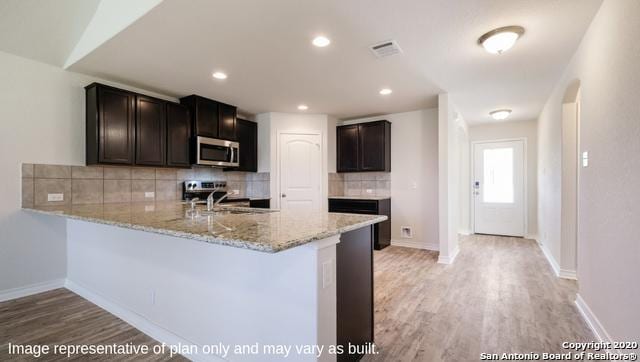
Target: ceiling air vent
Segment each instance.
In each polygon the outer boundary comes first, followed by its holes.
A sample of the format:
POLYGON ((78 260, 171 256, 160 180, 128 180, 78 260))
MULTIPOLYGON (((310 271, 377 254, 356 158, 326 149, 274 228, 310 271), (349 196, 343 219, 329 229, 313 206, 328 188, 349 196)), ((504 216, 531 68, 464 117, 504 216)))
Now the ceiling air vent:
POLYGON ((381 58, 386 57, 397 54, 402 53, 402 51, 399 46, 395 40, 387 40, 370 46, 370 49, 377 58, 381 58))

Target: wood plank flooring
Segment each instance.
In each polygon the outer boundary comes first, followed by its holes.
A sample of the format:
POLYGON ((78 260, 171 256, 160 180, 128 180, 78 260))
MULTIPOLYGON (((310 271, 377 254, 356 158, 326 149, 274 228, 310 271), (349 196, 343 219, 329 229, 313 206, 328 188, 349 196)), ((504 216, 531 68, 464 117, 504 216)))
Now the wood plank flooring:
POLYGON ((86 360, 115 361, 187 361, 181 356, 158 355, 150 354, 142 356, 138 355, 99 356, 77 355, 71 358, 60 355, 47 355, 37 359, 30 356, 9 354, 8 343, 29 345, 42 344, 50 345, 75 344, 94 344, 98 345, 123 344, 148 345, 150 350, 157 342, 118 318, 77 295, 65 289, 59 289, 48 292, 0 303, 0 361, 82 361, 86 360))
MULTIPOLYGON (((523 239, 486 236, 465 237, 460 244, 461 252, 453 265, 437 265, 437 252, 391 246, 375 253, 375 335, 380 354, 366 356, 364 361, 477 361, 481 352, 490 353, 515 352, 565 352, 560 348, 561 341, 590 341, 595 339, 574 306, 577 282, 555 278, 536 242, 523 239)), ((20 356, 8 356, 7 344, 92 344, 131 343, 151 346, 158 343, 114 316, 67 290, 61 289, 0 304, 0 361, 36 360, 20 356)), ((140 356, 97 358, 91 360, 124 360, 165 361, 169 356, 140 356)), ((68 360, 63 358, 48 356, 37 361, 68 360)), ((74 360, 87 360, 87 356, 77 356, 74 360)), ((177 356, 176 361, 185 359, 177 356)))
POLYGON ((391 246, 375 254, 375 338, 380 354, 366 356, 364 361, 478 361, 481 353, 515 353, 544 352, 567 353, 561 347, 562 341, 593 341, 595 338, 574 305, 577 288, 577 282, 556 278, 535 241, 515 238, 476 235, 463 238, 460 244, 460 253, 452 265, 437 264, 437 252, 391 246))

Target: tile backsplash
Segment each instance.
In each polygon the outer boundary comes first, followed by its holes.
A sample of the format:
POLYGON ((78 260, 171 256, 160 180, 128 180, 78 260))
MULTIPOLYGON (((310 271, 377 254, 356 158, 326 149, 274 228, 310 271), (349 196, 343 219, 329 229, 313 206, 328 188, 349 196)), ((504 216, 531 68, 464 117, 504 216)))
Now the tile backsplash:
POLYGON ((329 173, 329 196, 364 196, 368 195, 375 196, 390 196, 390 173, 378 172, 367 172, 365 173, 329 173))
POLYGON ((49 205, 88 204, 148 201, 161 201, 178 200, 182 198, 182 183, 186 180, 207 180, 226 181, 228 191, 237 190, 240 197, 269 197, 270 181, 269 173, 228 172, 208 167, 194 167, 190 169, 179 169, 117 166, 79 166, 28 164, 22 164, 22 207, 49 205), (49 201, 49 194, 62 195, 62 201, 49 201))

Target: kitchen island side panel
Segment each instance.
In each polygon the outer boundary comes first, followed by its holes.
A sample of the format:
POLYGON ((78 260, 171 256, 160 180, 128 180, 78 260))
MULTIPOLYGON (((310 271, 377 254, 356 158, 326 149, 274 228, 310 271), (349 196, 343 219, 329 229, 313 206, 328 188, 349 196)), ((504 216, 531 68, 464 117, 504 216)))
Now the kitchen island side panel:
MULTIPOLYGON (((200 242, 192 240, 70 219, 67 223, 68 257, 68 281, 91 295, 96 295, 123 310, 138 315, 156 327, 193 344, 201 346, 222 343, 230 345, 243 344, 327 345, 336 343, 336 298, 335 265, 337 236, 317 241, 277 253, 267 253, 200 242), (323 279, 322 269, 334 269, 330 283, 323 279)), ((277 356, 234 355, 225 357, 231 361, 262 361, 282 358, 277 356)), ((323 354, 320 358, 310 355, 295 356, 296 361, 334 361, 335 355, 323 354)), ((136 319, 111 311, 136 327, 136 319)), ((219 360, 211 356, 198 356, 195 360, 219 360)), ((161 339, 162 335, 150 336, 161 339)))

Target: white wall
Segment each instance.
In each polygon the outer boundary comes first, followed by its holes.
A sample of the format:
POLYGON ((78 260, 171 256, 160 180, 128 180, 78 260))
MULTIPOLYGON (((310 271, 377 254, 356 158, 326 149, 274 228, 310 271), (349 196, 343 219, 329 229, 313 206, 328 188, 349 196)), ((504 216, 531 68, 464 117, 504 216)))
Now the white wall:
MULTIPOLYGON (((308 114, 284 113, 271 112, 256 115, 256 120, 258 124, 259 160, 259 172, 270 172, 271 176, 270 191, 272 199, 272 208, 280 208, 280 193, 279 186, 280 188, 277 154, 279 134, 283 132, 316 133, 321 135, 322 141, 322 178, 321 182, 322 188, 321 200, 327 200, 328 196, 328 183, 329 125, 330 123, 328 115, 318 114, 308 114)), ((328 201, 322 203, 323 210, 327 211, 328 205, 328 201)), ((335 149, 335 134, 333 137, 333 146, 335 149)))
POLYGON ((581 151, 589 151, 589 167, 579 169, 579 189, 577 269, 580 295, 602 327, 602 337, 622 341, 640 339, 640 310, 637 306, 640 295, 640 284, 637 279, 640 274, 640 226, 638 222, 640 213, 640 157, 640 109, 638 101, 640 96, 640 28, 638 20, 640 2, 632 0, 605 0, 586 33, 577 51, 548 100, 539 118, 539 232, 542 242, 549 247, 556 259, 561 249, 560 221, 562 103, 565 92, 576 79, 580 79, 580 130, 579 139, 581 151))
MULTIPOLYGON (((531 237, 535 237, 537 232, 538 207, 537 204, 537 160, 538 156, 537 135, 537 122, 535 121, 517 122, 508 122, 493 124, 484 124, 470 127, 469 130, 471 142, 520 138, 526 138, 527 142, 527 147, 526 151, 527 157, 526 163, 527 181, 527 212, 528 216, 527 229, 526 233, 531 237)), ((472 173, 469 179, 469 188, 472 186, 472 173)), ((473 230, 473 224, 469 227, 473 230)))
POLYGON ((391 122, 391 184, 392 242, 395 244, 435 250, 439 249, 438 219, 438 109, 426 109, 417 111, 391 114, 381 116, 345 121, 340 124, 357 123, 385 119, 391 122), (410 226, 413 231, 413 239, 402 239, 400 231, 402 226, 410 226))
MULTIPOLYGON (((84 87, 97 79, 62 70, 56 67, 0 52, 0 134, 0 168, 2 172, 2 185, 0 189, 0 274, 0 294, 9 290, 65 278, 66 273, 65 220, 58 220, 20 211, 21 163, 41 163, 83 165, 85 158, 85 102, 84 87)), ((151 95, 162 96, 149 92, 144 92, 151 95)), ((104 83, 118 85, 111 82, 104 83)), ((120 86, 129 89, 135 88, 120 86)))
POLYGON ((439 210, 439 236, 440 250, 439 263, 452 263, 459 252, 458 240, 461 220, 467 220, 468 216, 462 215, 469 212, 460 205, 469 204, 469 193, 464 191, 465 185, 461 184, 462 170, 469 167, 469 158, 462 155, 463 151, 468 153, 469 147, 468 127, 451 98, 449 94, 439 94, 438 117, 438 126, 439 210))

